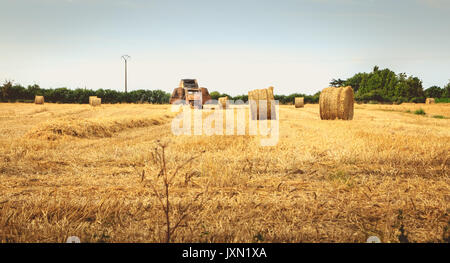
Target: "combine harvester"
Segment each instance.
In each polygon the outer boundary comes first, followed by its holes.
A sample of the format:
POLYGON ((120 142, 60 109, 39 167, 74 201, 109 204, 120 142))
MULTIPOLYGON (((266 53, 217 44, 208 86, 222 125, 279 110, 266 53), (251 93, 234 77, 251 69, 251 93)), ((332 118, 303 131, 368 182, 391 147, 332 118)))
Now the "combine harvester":
POLYGON ((188 105, 189 103, 192 107, 196 107, 202 109, 204 104, 211 99, 211 97, 207 89, 203 87, 199 87, 198 83, 196 79, 182 79, 180 82, 179 87, 174 89, 170 99, 170 105, 180 100, 185 100, 188 105), (200 103, 193 103, 197 101, 200 103))

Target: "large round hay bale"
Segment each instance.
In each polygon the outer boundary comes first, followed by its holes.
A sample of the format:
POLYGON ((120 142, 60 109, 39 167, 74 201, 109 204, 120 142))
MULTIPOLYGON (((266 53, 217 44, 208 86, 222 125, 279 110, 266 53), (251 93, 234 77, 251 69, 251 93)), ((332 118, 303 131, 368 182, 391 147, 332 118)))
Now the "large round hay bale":
POLYGON ((227 107, 227 105, 228 97, 226 96, 224 97, 219 97, 219 103, 222 107, 224 109, 228 108, 227 107))
POLYGON ((429 104, 435 104, 435 99, 433 98, 426 98, 426 102, 424 103, 429 104))
POLYGON ((35 104, 44 104, 44 97, 42 96, 35 96, 35 104))
POLYGON ((98 98, 96 97, 98 96, 89 96, 89 104, 92 105, 93 98, 94 99, 98 98))
POLYGON ((252 120, 261 119, 271 119, 271 111, 272 111, 271 107, 271 103, 274 99, 273 91, 273 87, 269 87, 268 89, 259 89, 251 91, 248 92, 248 101, 253 100, 255 103, 250 104, 250 108, 252 119, 252 120), (266 118, 262 118, 260 110, 262 101, 266 101, 267 105, 266 107, 267 111, 266 118))
POLYGON ((354 111, 354 95, 353 90, 350 86, 337 88, 335 87, 330 87, 326 88, 321 92, 319 100, 320 108, 320 116, 322 120, 333 120, 337 119, 348 120, 352 120, 354 111))
POLYGON ((101 98, 93 98, 91 102, 91 106, 100 106, 101 104, 101 98))
POLYGON ((304 107, 304 97, 295 97, 295 108, 300 108, 304 107))

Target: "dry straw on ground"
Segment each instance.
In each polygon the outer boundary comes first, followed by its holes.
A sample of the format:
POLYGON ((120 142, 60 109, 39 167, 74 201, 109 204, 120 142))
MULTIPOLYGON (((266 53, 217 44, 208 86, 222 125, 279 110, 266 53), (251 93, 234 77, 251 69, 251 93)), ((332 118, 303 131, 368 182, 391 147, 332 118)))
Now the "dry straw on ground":
POLYGON ((261 119, 275 119, 276 117, 277 116, 272 116, 274 113, 274 109, 272 109, 271 104, 274 99, 273 88, 274 87, 270 87, 267 89, 259 89, 251 91, 248 92, 248 99, 250 103, 250 107, 252 118, 252 120, 261 119), (266 101, 267 105, 266 107, 267 111, 267 113, 266 118, 263 117, 261 113, 261 105, 262 101, 266 101), (250 101, 254 101, 255 102, 250 102, 250 101))
POLYGON ((35 96, 35 104, 44 104, 44 97, 42 96, 35 96))
POLYGON ((128 129, 145 127, 162 124, 168 122, 167 118, 157 117, 159 118, 108 118, 100 120, 96 120, 75 118, 64 118, 50 121, 39 124, 35 127, 25 134, 25 138, 36 138, 50 140, 54 140, 63 138, 67 136, 82 138, 98 138, 109 137, 118 132, 128 129))
POLYGON ((434 104, 435 103, 435 99, 433 98, 427 98, 425 103, 428 104, 434 104))
POLYGON ((303 108, 304 106, 304 97, 296 97, 295 100, 295 108, 303 108))
POLYGON ((218 102, 219 100, 219 104, 223 107, 221 108, 225 109, 227 108, 227 105, 228 97, 224 96, 226 97, 219 97, 218 102))
POLYGON ((354 95, 353 90, 350 86, 337 88, 335 87, 330 87, 326 88, 321 92, 319 100, 320 108, 320 116, 322 120, 333 120, 337 119, 348 120, 353 120, 354 104, 354 95))
POLYGON ((172 113, 170 105, 105 104, 94 110, 87 104, 45 104, 46 111, 41 112, 31 103, 0 103, 0 242, 65 242, 68 236, 77 236, 84 242, 165 242, 165 217, 160 200, 148 184, 160 182, 164 176, 158 176, 160 168, 150 162, 156 139, 171 141, 165 156, 170 171, 204 150, 201 156, 179 171, 170 189, 171 225, 189 208, 189 213, 170 238, 172 242, 363 242, 375 234, 385 243, 407 240, 411 242, 449 242, 450 210, 450 120, 408 114, 404 111, 422 108, 428 113, 450 117, 450 104, 355 105, 355 118, 351 122, 319 120, 319 104, 306 104, 302 110, 282 105, 279 110, 280 139, 275 147, 261 147, 259 139, 254 136, 176 135, 172 134, 170 120, 178 113, 172 113), (81 125, 91 126, 88 122, 72 123, 75 119, 84 119, 109 129, 111 118, 123 124, 130 123, 132 119, 153 118, 168 119, 165 124, 119 129, 109 137, 86 135, 80 137, 56 135, 59 139, 53 141, 23 136, 48 121, 66 129, 70 124, 82 129, 81 125), (198 202, 188 205, 207 187, 208 193, 202 206, 198 202), (145 177, 136 173, 145 170, 145 177))

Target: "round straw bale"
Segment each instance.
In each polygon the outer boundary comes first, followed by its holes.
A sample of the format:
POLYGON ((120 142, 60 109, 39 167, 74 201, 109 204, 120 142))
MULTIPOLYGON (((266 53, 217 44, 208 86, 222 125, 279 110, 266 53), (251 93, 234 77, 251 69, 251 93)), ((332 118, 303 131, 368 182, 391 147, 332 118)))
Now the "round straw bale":
POLYGON ((326 88, 321 92, 319 100, 320 108, 320 116, 322 120, 332 120, 336 119, 349 120, 353 120, 354 104, 354 96, 353 89, 349 86, 345 87, 339 87, 341 88, 332 87, 326 88))
POLYGON ((433 98, 426 98, 426 102, 424 103, 429 104, 435 104, 435 99, 433 98))
POLYGON ((300 108, 304 107, 304 97, 296 97, 295 100, 295 108, 300 108))
POLYGON ((253 100, 255 102, 254 104, 250 104, 250 110, 252 115, 252 120, 261 119, 261 111, 260 113, 261 105, 262 101, 266 101, 267 105, 266 107, 267 111, 266 117, 267 119, 271 119, 271 103, 274 98, 273 91, 273 87, 269 87, 268 89, 259 89, 251 91, 248 92, 248 99, 249 101, 253 100))
POLYGON ((91 102, 91 106, 100 106, 101 104, 101 98, 93 98, 91 102))
POLYGON ((35 96, 35 104, 44 104, 44 97, 42 96, 35 96))
POLYGON ((89 96, 89 104, 92 105, 93 98, 94 99, 98 98, 96 97, 98 96, 89 96))

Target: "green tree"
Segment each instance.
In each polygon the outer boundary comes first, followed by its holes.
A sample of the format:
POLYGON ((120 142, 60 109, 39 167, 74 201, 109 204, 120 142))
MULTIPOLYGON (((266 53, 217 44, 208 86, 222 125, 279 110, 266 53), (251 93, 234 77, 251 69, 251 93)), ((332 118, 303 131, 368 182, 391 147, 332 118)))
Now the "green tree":
POLYGON ((34 99, 34 96, 38 95, 42 95, 42 92, 39 86, 40 85, 34 84, 33 85, 29 85, 27 88, 26 95, 26 99, 34 99))
POLYGON ((357 73, 352 77, 347 79, 344 86, 351 86, 353 89, 355 93, 359 90, 361 84, 364 76, 365 77, 367 78, 367 73, 357 73))
POLYGON ((442 98, 450 98, 450 79, 449 82, 443 89, 442 98))
POLYGON ((211 98, 214 100, 218 100, 219 97, 221 97, 221 94, 217 91, 212 91, 210 94, 211 98))
POLYGON ((425 99, 425 94, 423 89, 422 82, 419 78, 412 76, 408 76, 404 73, 397 74, 388 68, 382 69, 375 65, 371 73, 358 73, 346 80, 343 86, 351 86, 354 90, 356 100, 367 101, 374 100, 384 102, 392 102, 417 101, 421 101, 425 99))
POLYGON ((345 85, 346 81, 347 80, 343 80, 339 78, 340 79, 335 80, 337 79, 332 79, 330 83, 331 86, 336 87, 341 87, 345 85))
POLYGON ((432 86, 424 91, 426 97, 433 98, 441 98, 442 94, 443 94, 444 90, 437 86, 432 86))
POLYGON ((1 97, 2 101, 7 101, 9 97, 9 95, 12 90, 12 86, 13 86, 11 81, 5 81, 5 83, 0 87, 1 89, 1 97))

